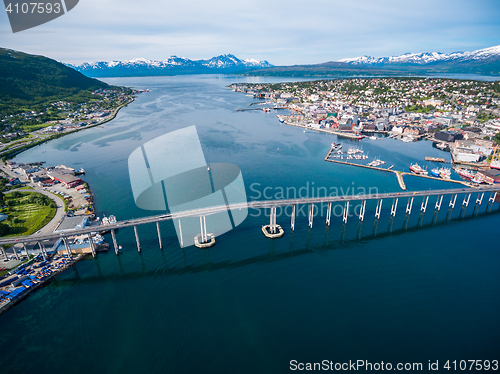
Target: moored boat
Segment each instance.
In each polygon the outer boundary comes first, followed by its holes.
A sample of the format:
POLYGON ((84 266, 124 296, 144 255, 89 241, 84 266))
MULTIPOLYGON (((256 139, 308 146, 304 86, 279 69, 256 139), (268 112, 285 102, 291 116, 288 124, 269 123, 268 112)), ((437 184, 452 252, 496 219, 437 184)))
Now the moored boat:
POLYGON ((451 179, 451 170, 449 168, 445 168, 443 167, 439 169, 439 175, 442 179, 446 179, 447 180, 451 179))
POLYGON ((496 169, 500 169, 500 160, 494 160, 490 163, 490 167, 496 169))
POLYGON ((420 175, 427 175, 428 173, 425 169, 421 168, 416 162, 415 164, 411 164, 409 169, 412 173, 420 175))
POLYGON ((467 180, 471 180, 474 178, 474 174, 468 170, 466 169, 460 168, 456 170, 460 177, 461 177, 467 180))
POLYGON ((439 177, 439 169, 437 168, 433 168, 431 171, 431 175, 434 177, 439 177))

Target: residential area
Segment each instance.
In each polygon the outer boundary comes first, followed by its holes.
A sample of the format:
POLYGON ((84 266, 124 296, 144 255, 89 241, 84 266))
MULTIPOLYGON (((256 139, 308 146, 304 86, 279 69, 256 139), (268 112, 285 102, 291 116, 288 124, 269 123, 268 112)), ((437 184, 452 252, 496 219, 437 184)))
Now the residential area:
POLYGON ((131 102, 135 94, 139 93, 139 90, 131 90, 117 87, 108 89, 99 89, 92 92, 94 99, 81 103, 77 103, 62 101, 52 103, 43 111, 32 111, 6 115, 0 119, 0 153, 11 152, 33 146, 56 136, 78 130, 99 125, 112 119, 120 108, 131 102))
MULTIPOLYGON (((241 92, 263 101, 251 105, 263 105, 263 111, 286 109, 293 111, 291 115, 277 115, 281 122, 292 125, 336 134, 336 135, 359 139, 378 133, 407 142, 411 142, 425 139, 435 142, 437 147, 450 152, 454 163, 474 167, 500 168, 497 149, 500 142, 500 83, 478 81, 435 78, 355 78, 347 79, 270 84, 235 84, 228 86, 236 92, 241 92)), ((493 176, 494 181, 500 180, 500 176, 493 176)))

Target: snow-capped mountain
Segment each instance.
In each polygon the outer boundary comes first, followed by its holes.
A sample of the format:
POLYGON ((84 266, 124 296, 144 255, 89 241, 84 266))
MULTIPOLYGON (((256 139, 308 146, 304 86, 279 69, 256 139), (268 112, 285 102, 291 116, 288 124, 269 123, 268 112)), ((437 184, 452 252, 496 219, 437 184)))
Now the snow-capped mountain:
POLYGON ((408 53, 396 56, 375 58, 371 56, 363 56, 355 58, 347 58, 338 61, 354 65, 375 65, 398 64, 408 64, 423 65, 431 63, 449 61, 456 62, 477 61, 500 57, 500 45, 470 52, 456 52, 447 54, 439 52, 427 52, 418 54, 408 53))
POLYGON ((213 73, 222 72, 231 72, 239 70, 263 68, 273 66, 267 61, 261 61, 252 59, 246 60, 242 60, 231 54, 225 54, 206 60, 191 60, 187 58, 172 56, 164 60, 159 61, 142 58, 138 58, 122 61, 110 61, 90 62, 77 65, 67 65, 88 76, 95 77, 132 76, 187 74, 213 73))
POLYGON ((208 60, 198 60, 202 65, 211 68, 222 68, 245 67, 268 67, 273 66, 267 61, 261 61, 253 59, 242 60, 231 54, 224 54, 212 58, 208 60))

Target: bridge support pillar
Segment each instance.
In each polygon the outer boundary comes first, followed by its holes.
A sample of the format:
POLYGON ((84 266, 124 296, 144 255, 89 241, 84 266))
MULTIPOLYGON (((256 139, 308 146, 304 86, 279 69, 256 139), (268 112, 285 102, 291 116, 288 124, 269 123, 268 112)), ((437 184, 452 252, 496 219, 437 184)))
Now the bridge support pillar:
POLYGON ((443 195, 440 195, 437 200, 435 206, 435 210, 441 211, 440 210, 442 204, 443 196, 443 195))
POLYGON ((493 192, 490 193, 490 197, 488 202, 489 210, 487 211, 491 212, 492 209, 496 198, 497 196, 497 191, 493 192))
POLYGON ((114 229, 111 229, 111 233, 114 246, 115 252, 117 255, 119 252, 118 246, 117 244, 116 237, 114 229))
POLYGON ((449 208, 450 206, 453 210, 454 209, 457 197, 457 194, 454 194, 456 195, 452 195, 454 196, 450 198, 449 208))
POLYGON ((262 230, 265 236, 273 239, 282 237, 284 233, 284 231, 281 227, 281 226, 276 224, 276 207, 272 207, 270 211, 270 224, 262 227, 262 230))
POLYGON ((159 245, 160 249, 162 249, 162 242, 160 228, 159 223, 157 220, 156 225, 158 235, 159 245))
POLYGON ((24 242, 22 244, 25 251, 27 258, 28 256, 28 251, 26 246, 24 242))
POLYGON ((349 211, 349 201, 346 201, 345 203, 343 215, 343 223, 346 224, 347 222, 349 211))
POLYGON ((292 207, 291 224, 291 228, 292 232, 294 230, 295 222, 295 211, 296 207, 294 204, 292 207))
POLYGON ((13 246, 12 244, 12 250, 13 248, 14 255, 17 261, 18 259, 19 261, 19 255, 18 257, 17 251, 14 244, 13 246))
POLYGON ((72 254, 69 244, 67 243, 67 239, 65 238, 63 238, 64 246, 65 244, 66 251, 70 259, 72 258, 72 254))
POLYGON ((462 205, 463 206, 468 207, 469 202, 471 195, 470 193, 465 197, 464 198, 462 205))
POLYGON ((362 223, 363 222, 366 208, 366 200, 363 200, 363 201, 360 211, 359 215, 359 219, 362 223))
POLYGON ((391 209, 391 216, 394 217, 395 217, 397 209, 398 202, 398 198, 395 198, 393 201, 391 209))
POLYGON ((133 228, 134 226, 134 231, 137 247, 137 248, 140 253, 141 249, 138 233, 137 228, 138 227, 134 225, 133 228))
POLYGON ((383 199, 379 199, 377 202, 377 205, 375 215, 376 219, 380 219, 381 210, 383 201, 383 199))
POLYGON ((180 244, 181 248, 185 247, 184 246, 183 243, 183 239, 182 232, 181 221, 179 217, 178 221, 179 227, 180 244))
POLYGON ((483 193, 481 193, 480 197, 478 193, 478 195, 476 201, 476 205, 481 206, 484 195, 484 191, 483 193))
POLYGON ((96 256, 96 252, 95 247, 91 234, 90 233, 86 236, 88 236, 89 243, 91 250, 92 256, 94 257, 96 256))
POLYGON ((212 247, 215 243, 215 238, 214 234, 210 233, 207 234, 206 223, 206 217, 204 216, 200 216, 200 227, 201 233, 194 238, 195 246, 202 249, 212 247))
POLYGON ((312 228, 313 226, 314 210, 314 204, 310 204, 309 209, 309 227, 312 228))
POLYGON ((429 197, 428 194, 423 200, 421 206, 421 212, 424 212, 425 214, 427 206, 429 197))
POLYGON ((490 195, 488 202, 490 203, 494 203, 495 200, 497 195, 497 192, 491 192, 490 195))
POLYGON ((37 242, 40 249, 43 257, 45 262, 46 258, 46 254, 43 244, 39 241, 37 242))
POLYGON ((412 195, 412 197, 408 199, 406 210, 406 212, 409 216, 411 214, 412 208, 414 198, 412 195))
POLYGON ((326 225, 329 226, 330 226, 331 218, 331 207, 332 203, 330 201, 328 204, 326 216, 326 225))

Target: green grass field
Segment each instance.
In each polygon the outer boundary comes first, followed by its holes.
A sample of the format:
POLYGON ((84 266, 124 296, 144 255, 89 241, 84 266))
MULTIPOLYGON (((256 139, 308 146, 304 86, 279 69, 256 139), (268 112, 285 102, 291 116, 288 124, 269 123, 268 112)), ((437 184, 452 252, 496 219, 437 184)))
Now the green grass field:
POLYGON ((2 213, 8 215, 8 218, 1 223, 8 225, 9 229, 7 236, 31 235, 44 226, 53 218, 56 212, 56 207, 52 200, 42 194, 34 192, 20 192, 5 194, 5 202, 7 207, 2 209, 2 213))

